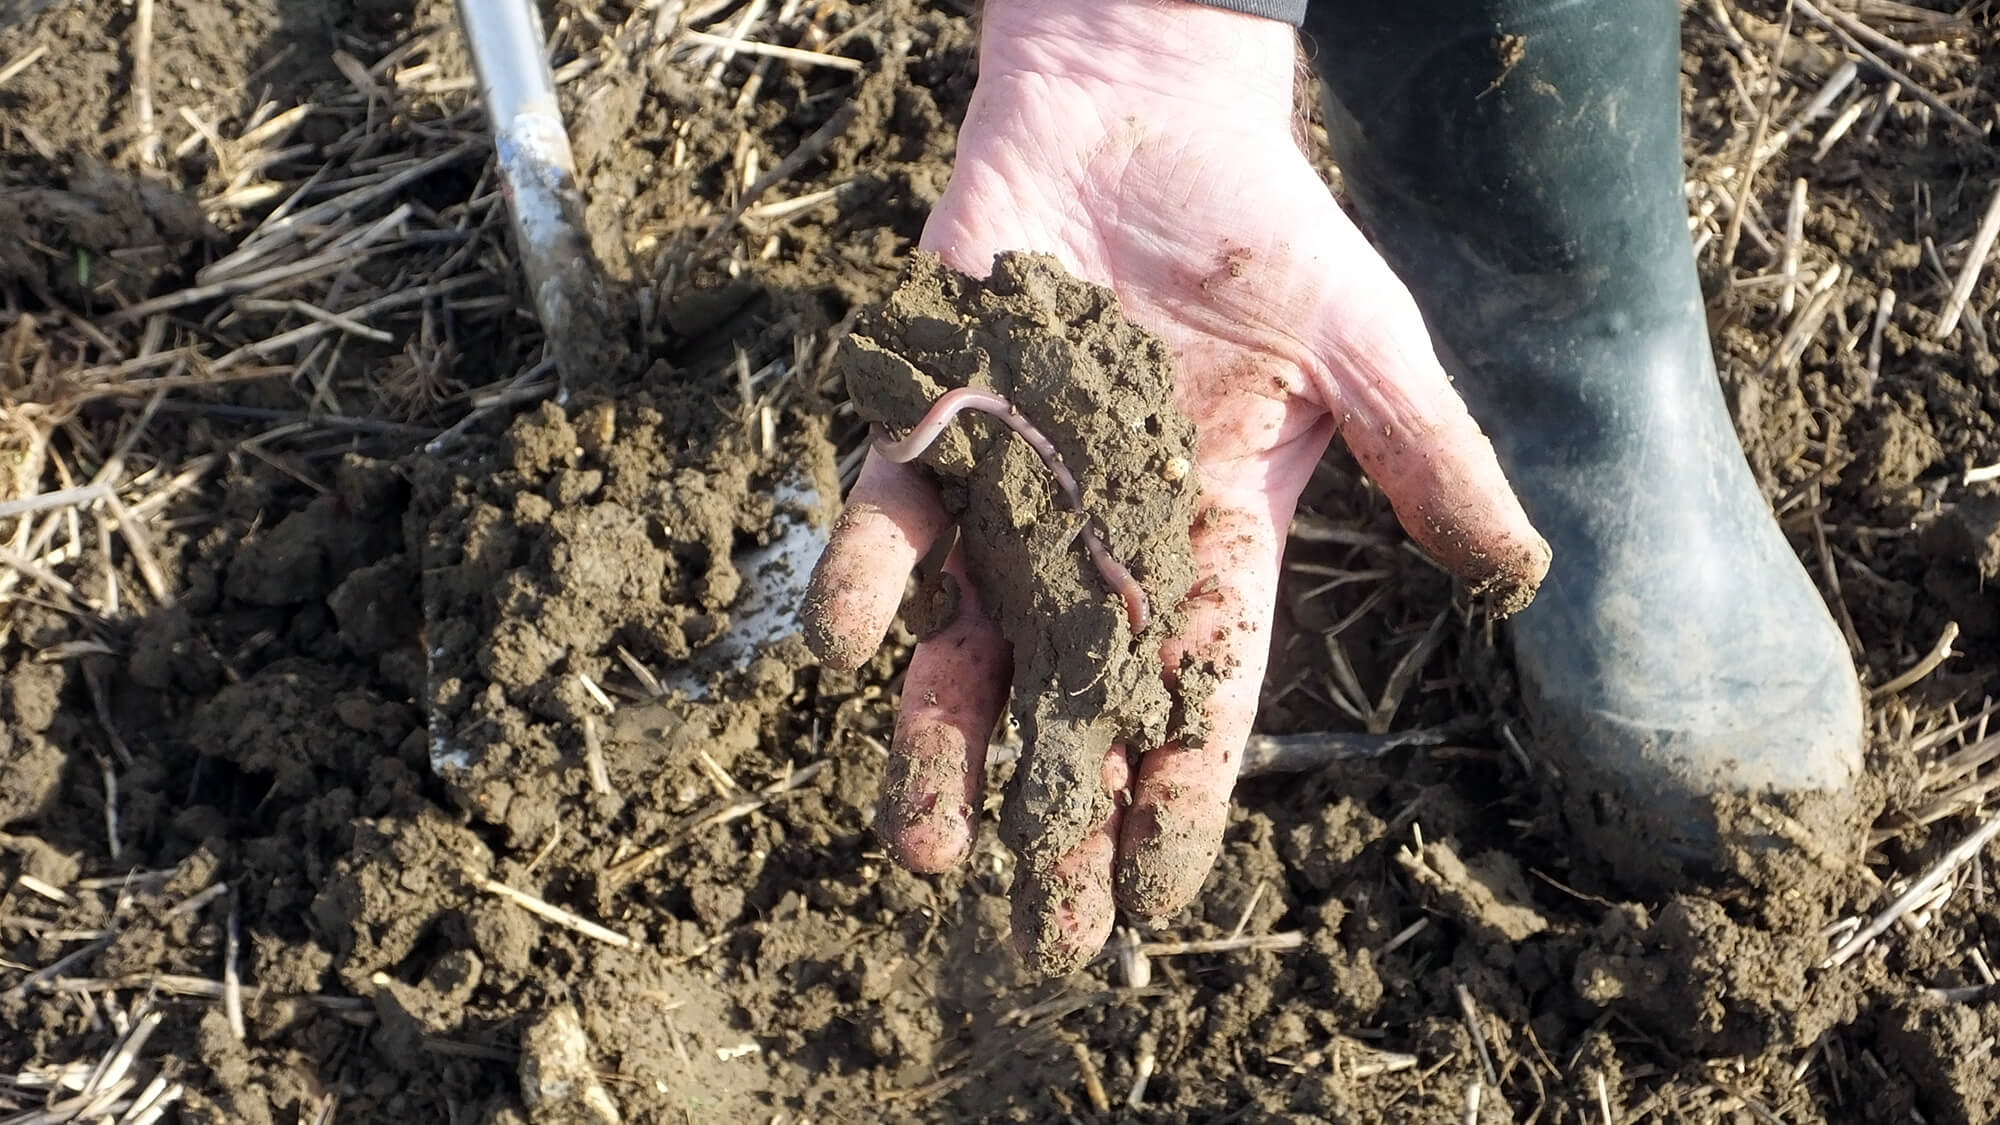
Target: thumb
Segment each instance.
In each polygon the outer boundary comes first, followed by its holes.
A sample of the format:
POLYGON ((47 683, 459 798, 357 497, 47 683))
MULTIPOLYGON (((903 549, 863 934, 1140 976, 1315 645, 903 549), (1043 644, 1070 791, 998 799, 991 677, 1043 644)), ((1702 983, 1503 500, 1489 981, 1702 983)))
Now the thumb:
POLYGON ((1548 571, 1552 550, 1532 525, 1499 464, 1490 440, 1470 415, 1439 362, 1416 303, 1386 264, 1357 234, 1340 259, 1346 264, 1330 305, 1339 314, 1321 319, 1323 369, 1315 380, 1345 444, 1390 501, 1404 529, 1432 558, 1467 582, 1475 594, 1488 595, 1502 617, 1526 607, 1548 571))

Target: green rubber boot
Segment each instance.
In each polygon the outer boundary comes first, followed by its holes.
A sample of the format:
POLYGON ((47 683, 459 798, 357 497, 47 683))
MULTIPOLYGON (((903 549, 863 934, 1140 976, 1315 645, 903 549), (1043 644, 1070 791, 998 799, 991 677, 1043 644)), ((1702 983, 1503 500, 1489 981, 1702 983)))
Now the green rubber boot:
POLYGON ((1860 767, 1862 704, 1850 653, 1823 600, 1784 538, 1743 457, 1717 379, 1686 219, 1681 142, 1678 12, 1674 0, 1314 0, 1305 27, 1328 93, 1328 125, 1357 218, 1418 298, 1440 354, 1553 552, 1552 571, 1533 604, 1511 622, 1510 638, 1539 757, 1558 771, 1570 828, 1635 889, 1663 889, 1717 860, 1721 847, 1797 837, 1741 829, 1779 819, 1741 817, 1742 796, 1783 796, 1796 825, 1831 832, 1855 815, 1851 783, 1860 767))

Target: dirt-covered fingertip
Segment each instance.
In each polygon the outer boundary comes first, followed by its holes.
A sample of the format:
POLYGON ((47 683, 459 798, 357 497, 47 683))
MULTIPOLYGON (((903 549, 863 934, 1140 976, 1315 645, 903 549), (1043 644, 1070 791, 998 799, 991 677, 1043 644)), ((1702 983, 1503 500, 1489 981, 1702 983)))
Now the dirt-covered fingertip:
POLYGON ((801 605, 798 616, 802 637, 810 651, 822 665, 839 672, 854 672, 864 665, 879 643, 860 640, 841 630, 835 623, 841 618, 834 592, 822 584, 817 570, 801 605))
POLYGON ((1530 605, 1552 565, 1552 549, 1546 540, 1527 523, 1524 512, 1514 526, 1495 529, 1490 523, 1482 527, 1477 522, 1438 514, 1433 510, 1405 515, 1399 508, 1398 515, 1414 541, 1435 562, 1463 581, 1471 595, 1484 601, 1494 616, 1505 619, 1530 605))
POLYGON ((1531 522, 1492 452, 1492 446, 1466 416, 1462 415, 1434 428, 1408 424, 1399 432, 1411 435, 1407 441, 1386 441, 1377 430, 1358 429, 1349 439, 1349 447, 1388 497, 1405 531, 1427 555, 1462 581, 1501 618, 1517 613, 1531 602, 1547 574, 1553 555, 1549 544, 1531 522))
POLYGON ((972 746, 965 732, 934 706, 921 704, 902 713, 884 770, 875 833, 896 863, 918 874, 938 874, 953 870, 968 858, 976 832, 974 807, 984 755, 983 746, 972 746))
POLYGON ((1034 872, 1025 863, 1017 870, 1011 893, 1011 943, 1026 969, 1046 978, 1067 975, 1084 967, 1103 949, 1111 933, 1116 914, 1107 871, 1077 867, 1066 873, 1034 872))
POLYGON ((1178 914, 1197 898, 1221 850, 1223 821, 1210 826, 1188 821, 1176 824, 1160 815, 1157 807, 1143 799, 1126 813, 1119 861, 1115 875, 1114 898, 1117 907, 1144 924, 1159 925, 1178 914))
POLYGON ((862 471, 837 519, 799 607, 799 619, 806 644, 825 665, 839 671, 855 671, 873 655, 896 618, 910 571, 950 525, 933 489, 905 467, 871 456, 864 461, 862 471))
POLYGON ((886 796, 877 814, 876 835, 892 860, 913 873, 927 875, 944 874, 961 866, 970 856, 976 832, 970 809, 964 806, 949 807, 941 797, 926 809, 913 809, 886 796))
POLYGON ((1513 544, 1510 549, 1490 553, 1487 557, 1489 568, 1482 575, 1474 566, 1460 569, 1471 595, 1484 600, 1490 612, 1497 618, 1505 619, 1525 609, 1532 603, 1552 563, 1552 550, 1548 542, 1537 535, 1529 542, 1513 544))

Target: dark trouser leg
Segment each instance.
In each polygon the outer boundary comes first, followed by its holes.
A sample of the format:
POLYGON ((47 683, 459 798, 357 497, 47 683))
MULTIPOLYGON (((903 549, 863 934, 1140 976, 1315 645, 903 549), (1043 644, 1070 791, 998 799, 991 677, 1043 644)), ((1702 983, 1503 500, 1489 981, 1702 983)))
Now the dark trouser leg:
POLYGON ((1328 93, 1329 128, 1358 218, 1417 296, 1441 354, 1554 552, 1552 571, 1537 600, 1510 628, 1537 746, 1562 775, 1570 823, 1629 880, 1659 885, 1712 855, 1729 821, 1709 798, 1739 794, 1800 795, 1795 812, 1809 822, 1845 817, 1843 794, 1859 764, 1860 700, 1850 657, 1822 599, 1785 541, 1743 458, 1719 391, 1686 222, 1681 151, 1677 9, 1674 0, 1402 0, 1315 0, 1305 28, 1328 93))

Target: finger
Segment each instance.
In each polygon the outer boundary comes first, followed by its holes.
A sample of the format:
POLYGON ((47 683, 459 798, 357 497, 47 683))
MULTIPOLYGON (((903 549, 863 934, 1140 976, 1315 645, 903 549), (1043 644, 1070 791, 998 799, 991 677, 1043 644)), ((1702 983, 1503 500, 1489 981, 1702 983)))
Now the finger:
MULTIPOLYGON (((1132 805, 1125 813, 1117 871, 1118 904, 1139 918, 1156 922, 1175 914, 1196 897, 1221 848, 1233 790, 1256 712, 1269 649, 1269 634, 1278 581, 1281 531, 1310 470, 1309 457, 1281 477, 1204 483, 1209 508, 1194 521, 1194 548, 1197 571, 1211 591, 1186 603, 1189 623, 1175 642, 1164 649, 1165 667, 1184 685, 1207 682, 1211 690, 1202 706, 1202 737, 1153 749, 1139 761, 1132 805)), ((1299 441, 1322 448, 1329 431, 1322 425, 1299 441)))
POLYGON ((812 576, 802 603, 801 619, 807 643, 822 662, 839 671, 857 670, 875 652, 898 612, 909 572, 950 524, 933 490, 915 471, 871 455, 867 457, 812 576))
POLYGON ((1042 869, 1023 861, 1017 869, 1012 892, 1012 938, 1016 949, 1029 969, 1051 977, 1078 970, 1105 945, 1116 915, 1112 885, 1112 870, 1122 818, 1120 804, 1130 782, 1130 767, 1125 748, 1113 743, 1104 757, 1098 778, 1104 795, 1105 818, 1074 850, 1042 869))
POLYGON ((1379 258, 1365 249, 1352 255, 1353 271, 1343 279, 1357 309, 1367 307, 1369 315, 1346 315, 1329 324, 1332 359, 1326 396, 1345 443, 1392 504, 1403 527, 1424 550, 1481 594, 1491 594, 1496 611, 1504 615, 1525 607, 1548 570, 1551 548, 1533 527, 1500 466, 1490 441, 1472 418, 1439 363, 1414 301, 1379 258))
POLYGON ((944 630, 915 648, 905 678, 897 728, 892 742, 878 818, 878 833, 894 859, 914 872, 939 873, 955 867, 969 855, 976 835, 988 741, 1006 702, 1011 649, 990 617, 984 613, 958 551, 953 551, 945 570, 959 585, 957 616, 944 630))

